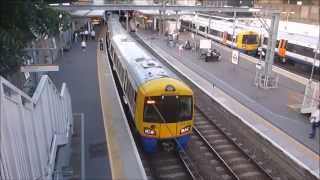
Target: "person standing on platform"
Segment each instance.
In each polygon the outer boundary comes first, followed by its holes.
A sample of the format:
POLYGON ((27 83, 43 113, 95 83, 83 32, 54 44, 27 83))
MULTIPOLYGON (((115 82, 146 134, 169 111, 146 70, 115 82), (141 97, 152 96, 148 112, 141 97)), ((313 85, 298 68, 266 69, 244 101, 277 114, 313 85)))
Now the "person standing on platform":
POLYGON ((85 36, 86 42, 88 39, 89 34, 88 30, 85 30, 84 34, 85 36))
POLYGON ((74 42, 78 42, 78 33, 77 30, 74 34, 74 42))
POLYGON ((84 31, 80 31, 79 35, 80 34, 81 41, 85 40, 84 39, 84 31))
POLYGON ((310 122, 312 127, 312 131, 309 135, 309 138, 314 138, 316 133, 316 128, 319 127, 320 127, 320 122, 319 118, 320 114, 320 103, 317 108, 318 109, 315 109, 312 113, 310 117, 310 122))
POLYGON ((104 50, 103 49, 103 39, 102 37, 99 41, 100 47, 100 51, 104 50))
POLYGON ((178 50, 179 48, 179 56, 182 56, 183 46, 183 44, 179 45, 178 50))

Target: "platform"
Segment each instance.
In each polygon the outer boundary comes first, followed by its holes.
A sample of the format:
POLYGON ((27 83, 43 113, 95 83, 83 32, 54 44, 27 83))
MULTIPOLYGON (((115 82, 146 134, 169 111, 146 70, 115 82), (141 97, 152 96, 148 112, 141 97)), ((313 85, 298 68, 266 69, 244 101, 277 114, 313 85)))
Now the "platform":
MULTIPOLYGON (((101 52, 97 47, 97 63, 98 71, 99 87, 101 99, 101 103, 105 132, 107 140, 108 153, 112 177, 112 179, 137 179, 146 180, 147 178, 135 143, 129 127, 128 122, 123 109, 120 98, 118 94, 116 86, 112 72, 111 66, 105 50, 101 52)), ((100 38, 105 38, 106 29, 103 29, 100 35, 100 38)), ((103 45, 106 47, 106 44, 103 45)))
MULTIPOLYGON (((84 139, 83 137, 85 153, 84 154, 84 162, 85 166, 84 179, 101 179, 111 177, 111 174, 108 160, 106 144, 106 138, 104 130, 101 108, 98 82, 97 75, 97 67, 96 60, 97 56, 96 52, 97 46, 97 41, 88 40, 86 51, 82 51, 79 41, 72 44, 72 48, 68 51, 65 51, 63 56, 53 63, 59 65, 59 71, 50 73, 50 76, 57 86, 63 82, 68 83, 72 101, 72 110, 76 113, 82 113, 84 117, 84 139)), ((99 29, 95 29, 98 35, 99 29)))
MULTIPOLYGON (((136 33, 150 46, 168 61, 169 64, 176 68, 189 79, 195 83, 210 96, 231 112, 237 116, 246 124, 292 159, 297 164, 307 170, 319 179, 319 133, 314 140, 307 138, 311 129, 307 116, 301 115, 298 111, 290 106, 296 104, 301 103, 304 91, 304 79, 291 73, 287 73, 280 69, 281 72, 278 89, 273 89, 265 90, 257 88, 254 84, 255 70, 255 65, 252 61, 246 60, 247 56, 240 56, 239 63, 237 66, 231 63, 231 54, 229 48, 214 47, 221 52, 222 58, 221 62, 205 62, 201 60, 198 52, 183 50, 179 56, 178 47, 169 47, 165 37, 153 32, 140 30, 136 33)), ((191 39, 190 33, 184 33, 180 35, 181 44, 187 38, 191 39)))

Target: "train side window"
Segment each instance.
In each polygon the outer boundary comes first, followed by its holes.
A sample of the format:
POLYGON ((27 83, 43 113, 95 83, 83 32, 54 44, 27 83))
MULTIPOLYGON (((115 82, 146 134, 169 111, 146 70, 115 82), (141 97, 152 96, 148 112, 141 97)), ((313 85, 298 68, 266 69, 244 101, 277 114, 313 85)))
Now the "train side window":
POLYGON ((287 43, 287 47, 288 51, 290 51, 294 53, 300 54, 311 58, 314 58, 314 53, 312 48, 305 47, 295 44, 287 43))
POLYGON ((114 64, 117 68, 117 65, 118 57, 116 56, 114 56, 113 61, 114 64))
POLYGON ((280 41, 281 40, 277 40, 276 42, 276 46, 278 49, 280 41))
POLYGON ((119 71, 119 74, 121 82, 123 83, 124 73, 124 71, 122 67, 120 61, 119 64, 119 69, 118 67, 119 71))
POLYGON ((114 49, 112 44, 111 43, 110 50, 111 55, 113 55, 113 53, 114 49))
POLYGON ((127 71, 125 70, 124 69, 124 73, 123 77, 124 75, 123 79, 124 77, 123 82, 123 88, 125 92, 127 90, 128 82, 127 71))
POLYGON ((232 39, 232 35, 228 34, 227 35, 227 40, 232 41, 231 37, 232 39))
POLYGON ((267 45, 268 43, 268 38, 266 37, 264 37, 263 42, 264 45, 267 45))

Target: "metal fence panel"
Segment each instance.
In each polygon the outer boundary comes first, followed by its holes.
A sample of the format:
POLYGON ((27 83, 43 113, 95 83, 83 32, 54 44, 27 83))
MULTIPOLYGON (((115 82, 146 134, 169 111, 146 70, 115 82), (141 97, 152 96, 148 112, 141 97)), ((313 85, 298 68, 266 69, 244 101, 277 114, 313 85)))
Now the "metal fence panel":
POLYGON ((41 79, 37 88, 32 98, 21 91, 3 78, 0 76, 0 151, 0 179, 51 179, 54 172, 54 162, 57 147, 68 142, 73 121, 72 116, 71 100, 69 91, 64 83, 60 93, 56 88, 48 76, 44 75, 41 79), (58 136, 59 141, 56 141, 58 136))

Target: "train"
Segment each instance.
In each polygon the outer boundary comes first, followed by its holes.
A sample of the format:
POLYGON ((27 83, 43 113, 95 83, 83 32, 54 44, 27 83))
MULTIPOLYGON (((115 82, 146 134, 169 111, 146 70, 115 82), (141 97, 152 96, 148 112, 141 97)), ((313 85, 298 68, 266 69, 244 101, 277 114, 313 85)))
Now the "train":
POLYGON ((124 29, 119 21, 119 16, 112 14, 108 17, 107 24, 107 32, 106 37, 108 50, 115 73, 118 77, 123 95, 123 99, 129 110, 136 130, 144 151, 149 153, 153 153, 157 151, 161 148, 168 151, 174 149, 182 149, 186 148, 192 132, 194 117, 194 98, 192 89, 187 85, 155 57, 145 49, 124 29))
POLYGON ((248 54, 256 54, 257 49, 259 45, 259 34, 252 30, 248 30, 243 28, 236 28, 234 32, 233 31, 233 26, 226 26, 226 23, 222 21, 215 21, 212 19, 210 28, 208 28, 210 22, 204 17, 195 17, 190 15, 186 15, 181 17, 181 23, 182 27, 190 31, 196 32, 200 35, 207 37, 224 44, 231 47, 231 46, 236 48, 241 51, 248 54), (235 37, 232 38, 233 33, 235 37))
MULTIPOLYGON (((266 51, 268 39, 268 33, 262 28, 260 23, 255 20, 249 18, 245 18, 246 20, 241 21, 241 19, 238 21, 233 32, 233 18, 229 18, 214 16, 210 16, 211 22, 209 27, 209 15, 202 14, 197 17, 193 15, 186 15, 181 17, 181 21, 182 27, 190 31, 195 32, 202 36, 207 37, 215 41, 238 49, 243 52, 254 56, 258 55, 258 47, 262 46, 263 50, 266 51), (234 33, 234 38, 231 37, 234 33)), ((313 25, 298 24, 290 22, 292 24, 289 29, 300 27, 305 31, 303 35, 296 32, 291 32, 288 30, 283 30, 285 25, 282 21, 279 26, 279 30, 275 50, 277 60, 282 63, 290 63, 296 65, 297 67, 310 68, 314 65, 315 69, 319 69, 319 55, 315 57, 315 51, 319 38, 311 32, 314 27, 308 27, 313 25)), ((266 23, 270 23, 269 19, 266 23)))

